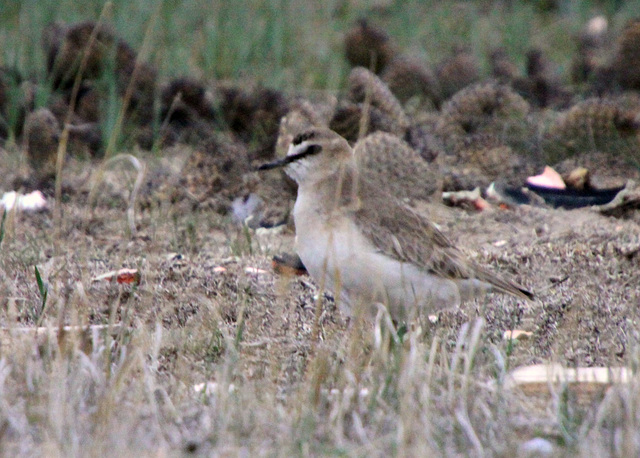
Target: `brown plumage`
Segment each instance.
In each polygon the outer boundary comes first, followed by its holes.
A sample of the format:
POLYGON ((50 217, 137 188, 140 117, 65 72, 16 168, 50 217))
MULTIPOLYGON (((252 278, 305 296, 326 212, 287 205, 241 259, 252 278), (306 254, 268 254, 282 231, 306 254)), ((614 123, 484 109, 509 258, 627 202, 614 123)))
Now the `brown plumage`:
POLYGON ((525 299, 534 298, 531 292, 513 282, 504 279, 471 261, 456 247, 429 221, 424 217, 383 191, 378 183, 374 184, 362 178, 359 183, 359 196, 367 196, 359 199, 360 203, 352 213, 359 228, 373 243, 380 252, 396 260, 413 264, 430 273, 452 280, 476 279, 490 284, 499 291, 525 299), (394 205, 388 205, 391 199, 394 205))

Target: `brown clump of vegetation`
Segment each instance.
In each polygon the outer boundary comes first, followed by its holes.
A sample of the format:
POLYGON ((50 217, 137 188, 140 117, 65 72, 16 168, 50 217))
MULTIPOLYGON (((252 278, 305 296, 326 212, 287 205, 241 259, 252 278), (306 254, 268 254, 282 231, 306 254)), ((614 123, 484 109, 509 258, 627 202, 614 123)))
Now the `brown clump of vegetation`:
POLYGON ((188 124, 199 117, 212 121, 216 119, 216 110, 212 95, 208 93, 207 87, 199 81, 192 78, 184 77, 180 77, 169 82, 163 89, 161 93, 162 109, 161 117, 164 119, 168 117, 170 121, 176 121, 188 124))
POLYGON ((451 55, 439 63, 436 69, 436 77, 440 84, 443 99, 447 99, 462 89, 479 81, 480 77, 480 70, 478 61, 472 53, 464 46, 456 46, 451 55))
POLYGON ((147 63, 138 62, 137 55, 129 45, 118 38, 109 26, 88 21, 66 27, 55 24, 45 32, 44 44, 47 57, 47 69, 54 88, 70 90, 79 71, 83 80, 94 80, 100 78, 108 69, 112 67, 120 97, 129 91, 130 95, 128 109, 130 113, 135 113, 143 123, 152 120, 150 109, 153 105, 157 74, 156 69, 147 63))
POLYGON ((612 65, 618 83, 623 89, 640 90, 640 18, 628 23, 618 39, 616 53, 612 65))
POLYGON ((250 164, 248 151, 242 143, 234 142, 228 138, 211 137, 192 153, 187 160, 181 172, 182 177, 180 185, 184 186, 197 205, 206 205, 223 214, 227 212, 231 202, 234 198, 247 192, 249 178, 247 174, 250 170, 250 164))
POLYGON ((349 95, 352 100, 357 103, 369 103, 378 108, 389 117, 397 122, 400 130, 408 128, 409 120, 400 103, 382 80, 365 68, 361 67, 356 67, 351 72, 349 76, 349 95))
POLYGON ((358 104, 346 101, 342 101, 337 107, 329 123, 329 128, 342 136, 350 142, 354 143, 362 137, 374 132, 379 131, 397 133, 400 129, 397 121, 375 106, 359 103, 358 104))
POLYGON ((387 65, 392 58, 394 53, 394 47, 387 33, 383 30, 375 26, 371 25, 367 19, 361 18, 346 34, 344 40, 345 55, 349 63, 354 67, 358 66, 373 70, 376 74, 381 72, 387 65))
POLYGON ((30 165, 39 179, 51 178, 54 174, 58 148, 61 132, 59 124, 56 118, 50 110, 46 108, 41 108, 27 115, 25 126, 25 147, 28 160, 30 165))
POLYGON ((473 85, 459 92, 443 106, 436 131, 441 138, 454 150, 461 144, 465 136, 483 133, 491 133, 499 135, 504 131, 506 126, 513 125, 521 126, 526 124, 526 118, 530 111, 530 105, 509 86, 489 82, 473 85))
POLYGON ((289 108, 289 102, 281 91, 260 87, 247 89, 236 86, 222 86, 217 91, 220 98, 220 109, 223 119, 227 126, 245 142, 250 145, 251 158, 269 159, 274 156, 280 119, 286 114, 289 108))
POLYGON ((367 136, 355 145, 355 153, 358 158, 361 168, 368 181, 379 185, 395 196, 401 199, 430 199, 438 189, 440 180, 434 168, 430 165, 412 148, 405 142, 394 135, 382 132, 378 132, 367 136))
POLYGON ((416 97, 426 104, 434 107, 439 108, 443 98, 441 89, 438 80, 433 72, 419 59, 415 57, 400 55, 391 60, 382 74, 382 79, 388 86, 392 92, 400 101, 405 102, 416 97))
POLYGON ((593 151, 607 151, 613 154, 623 154, 638 147, 638 140, 637 136, 640 129, 640 122, 638 118, 640 111, 640 99, 636 96, 629 97, 599 98, 592 98, 579 103, 560 115, 549 127, 545 134, 544 144, 548 155, 555 158, 562 158, 579 153, 593 151))
POLYGON ((519 154, 496 135, 480 133, 466 136, 456 150, 455 154, 440 155, 438 161, 443 169, 443 191, 454 191, 472 189, 477 186, 486 187, 495 181, 506 183, 517 187, 526 181, 527 177, 533 175, 542 164, 531 157, 519 154))
POLYGON ((489 61, 491 69, 491 74, 499 83, 511 83, 519 76, 520 72, 518 68, 508 55, 504 47, 499 47, 493 50, 492 50, 489 56, 489 61))

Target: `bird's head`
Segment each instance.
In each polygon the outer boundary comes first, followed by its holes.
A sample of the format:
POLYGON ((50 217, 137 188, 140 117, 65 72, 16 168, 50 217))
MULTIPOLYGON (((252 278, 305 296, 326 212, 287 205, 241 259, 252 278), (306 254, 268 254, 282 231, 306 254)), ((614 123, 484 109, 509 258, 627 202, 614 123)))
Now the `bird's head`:
POLYGON ((311 183, 334 176, 346 167, 351 164, 354 158, 352 149, 345 139, 330 129, 313 128, 305 131, 295 136, 289 148, 287 155, 283 158, 260 166, 257 170, 266 170, 283 167, 286 173, 300 185, 311 183))

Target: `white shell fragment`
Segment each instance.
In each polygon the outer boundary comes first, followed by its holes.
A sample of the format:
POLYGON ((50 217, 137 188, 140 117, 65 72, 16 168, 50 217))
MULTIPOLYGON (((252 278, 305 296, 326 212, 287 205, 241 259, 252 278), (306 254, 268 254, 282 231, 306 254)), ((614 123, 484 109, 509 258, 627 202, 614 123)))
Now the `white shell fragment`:
POLYGON ((516 329, 514 330, 510 330, 504 331, 503 335, 503 339, 506 340, 525 340, 533 336, 533 332, 522 330, 516 329))
POLYGON ((548 385, 559 383, 593 385, 606 385, 616 383, 628 383, 632 377, 631 371, 625 367, 588 367, 568 368, 564 367, 559 364, 538 364, 521 367, 516 369, 509 374, 507 380, 507 385, 511 387, 519 386, 520 387, 533 389, 536 385, 540 391, 548 390, 548 385))
POLYGON ((15 191, 5 193, 0 201, 0 208, 10 212, 14 207, 17 211, 34 212, 42 211, 48 209, 48 203, 41 191, 34 191, 24 195, 20 194, 15 191))
POLYGON ((563 180, 561 176, 552 168, 546 165, 544 169, 540 175, 532 176, 527 178, 527 183, 537 186, 554 189, 566 189, 566 185, 563 180))

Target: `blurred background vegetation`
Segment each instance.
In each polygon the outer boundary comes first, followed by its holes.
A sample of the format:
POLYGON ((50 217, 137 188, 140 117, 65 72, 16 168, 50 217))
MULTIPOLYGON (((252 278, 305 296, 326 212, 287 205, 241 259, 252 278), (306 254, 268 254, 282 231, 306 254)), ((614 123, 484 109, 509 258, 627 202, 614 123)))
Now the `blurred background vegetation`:
MULTIPOLYGON (((0 71, 17 75, 15 83, 6 85, 0 129, 8 139, 20 137, 25 110, 51 106, 59 87, 47 70, 46 42, 50 38, 53 23, 61 26, 102 20, 118 39, 130 46, 133 58, 149 64, 146 68, 151 97, 136 102, 147 111, 146 120, 152 119, 152 143, 157 146, 161 126, 170 110, 170 100, 162 102, 158 97, 168 82, 187 77, 208 88, 217 83, 236 85, 233 90, 219 97, 224 122, 233 125, 235 112, 243 113, 235 96, 246 88, 265 88, 282 91, 272 97, 304 96, 336 94, 346 89, 350 66, 345 57, 345 37, 362 18, 389 38, 391 57, 406 55, 416 59, 430 71, 461 50, 470 55, 478 71, 468 82, 482 81, 492 76, 490 54, 500 48, 519 74, 531 76, 526 66, 532 50, 542 56, 550 86, 561 88, 570 82, 573 65, 588 21, 599 16, 607 27, 606 44, 600 46, 598 65, 606 69, 616 52, 615 39, 640 10, 640 1, 576 1, 572 0, 508 1, 455 1, 335 0, 314 4, 297 0, 240 0, 233 2, 194 0, 173 1, 115 0, 108 2, 93 0, 80 3, 69 0, 10 0, 3 3, 0 18, 0 71)), ((119 119, 128 78, 115 76, 113 71, 105 71, 93 86, 100 95, 100 134, 104 144, 127 148, 141 142, 126 128, 137 121, 132 117, 121 126, 119 119)), ((264 105, 268 112, 274 104, 259 93, 248 102, 254 108, 264 105)), ((461 73, 454 64, 451 75, 444 74, 441 82, 447 83, 461 73)), ((448 90, 442 84, 444 101, 464 85, 448 90)), ((587 96, 587 92, 576 86, 576 101, 587 96)), ((261 129, 250 122, 246 130, 250 135, 261 129)), ((600 82, 610 79, 607 72, 600 72, 600 82)), ((632 35, 630 55, 634 58, 635 39, 632 35)), ((275 126, 285 111, 273 115, 275 126)), ((68 83, 65 96, 70 101, 70 87, 68 83)))
MULTIPOLYGON (((359 17, 367 17, 385 30, 402 49, 423 57, 427 63, 435 63, 459 44, 468 46, 487 70, 487 54, 497 46, 502 46, 518 65, 523 66, 526 51, 532 47, 540 48, 561 70, 567 70, 576 46, 576 37, 586 22, 595 15, 605 15, 613 32, 617 31, 640 11, 640 1, 588 1, 566 0, 514 1, 391 1, 337 0, 315 3, 296 0, 181 1, 113 0, 105 18, 122 38, 138 51, 150 25, 150 51, 147 60, 157 66, 161 77, 173 77, 186 74, 208 80, 233 80, 246 79, 282 90, 306 89, 337 90, 345 84, 348 67, 343 55, 342 35, 359 17)), ((66 23, 98 19, 106 3, 100 0, 77 1, 69 0, 5 0, 0 8, 0 65, 17 69, 22 74, 44 79, 46 73, 40 35, 46 26, 55 21, 66 23)))

